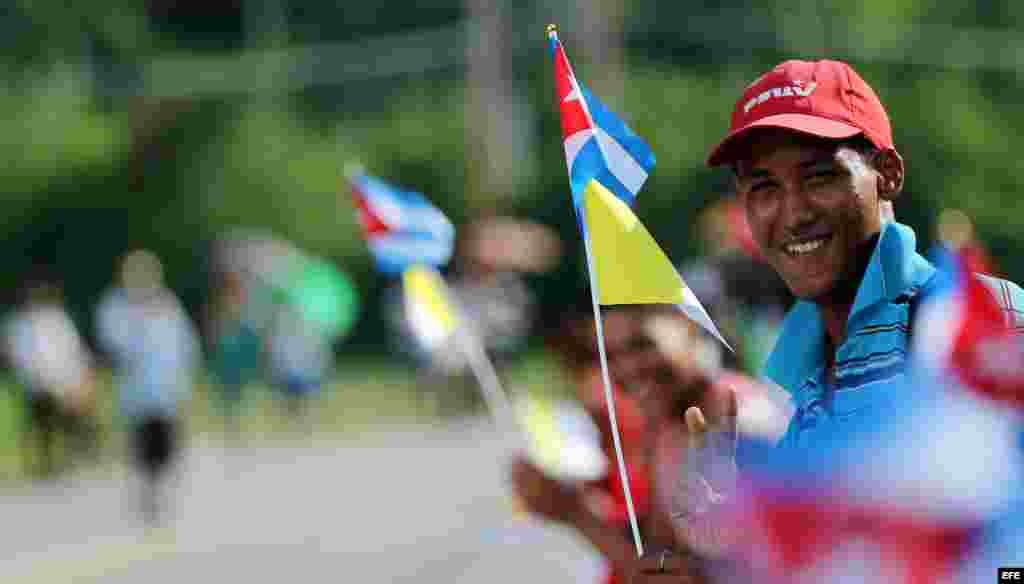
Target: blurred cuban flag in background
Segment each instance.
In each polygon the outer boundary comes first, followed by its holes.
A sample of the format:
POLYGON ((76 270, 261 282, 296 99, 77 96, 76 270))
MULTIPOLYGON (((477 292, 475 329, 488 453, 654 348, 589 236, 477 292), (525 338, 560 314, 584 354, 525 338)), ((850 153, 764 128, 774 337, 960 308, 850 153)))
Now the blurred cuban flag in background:
POLYGON ((456 230, 448 218, 421 194, 392 186, 379 179, 367 175, 354 165, 347 173, 358 220, 362 228, 377 269, 385 275, 401 277, 404 317, 412 336, 426 349, 432 351, 442 346, 452 335, 457 327, 458 319, 446 285, 438 270, 449 262, 453 252, 456 230))
POLYGON ((420 194, 395 187, 359 171, 353 171, 348 177, 357 214, 378 270, 388 275, 399 275, 412 265, 443 266, 449 261, 454 250, 455 228, 447 217, 420 194))

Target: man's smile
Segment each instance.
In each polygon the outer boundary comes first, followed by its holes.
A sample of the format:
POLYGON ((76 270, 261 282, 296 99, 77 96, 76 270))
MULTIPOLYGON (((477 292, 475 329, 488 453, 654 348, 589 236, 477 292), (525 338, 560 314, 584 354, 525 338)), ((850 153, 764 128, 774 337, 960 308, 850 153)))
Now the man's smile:
POLYGON ((828 233, 814 236, 799 238, 786 243, 782 247, 782 251, 789 257, 794 259, 805 256, 819 250, 832 240, 832 234, 828 233))

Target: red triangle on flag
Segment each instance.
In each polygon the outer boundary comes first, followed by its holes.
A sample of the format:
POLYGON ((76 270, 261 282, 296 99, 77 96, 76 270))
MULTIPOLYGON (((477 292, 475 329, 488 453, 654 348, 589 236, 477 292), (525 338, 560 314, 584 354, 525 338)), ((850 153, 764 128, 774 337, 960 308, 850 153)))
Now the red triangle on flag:
POLYGON ((576 94, 577 83, 573 83, 574 75, 560 42, 557 46, 554 62, 554 79, 556 90, 556 95, 560 108, 563 139, 567 139, 574 134, 592 127, 584 109, 583 102, 583 94, 576 94))
POLYGON ((1024 406, 1024 347, 1019 336, 1009 327, 1002 309, 987 287, 977 276, 971 274, 965 277, 963 313, 959 329, 955 334, 950 363, 966 385, 987 397, 1024 406))
POLYGON ((774 568, 781 570, 780 577, 785 580, 787 575, 806 569, 819 562, 828 562, 831 555, 845 543, 863 541, 875 543, 880 552, 879 562, 889 577, 906 584, 935 584, 950 574, 955 566, 969 551, 972 540, 972 531, 969 525, 946 524, 890 509, 853 506, 833 498, 812 502, 759 501, 758 516, 767 546, 775 555, 774 568))
POLYGON ((355 203, 358 218, 367 236, 370 236, 389 233, 393 230, 392 227, 385 223, 369 204, 367 199, 359 192, 357 187, 353 185, 352 192, 355 203))

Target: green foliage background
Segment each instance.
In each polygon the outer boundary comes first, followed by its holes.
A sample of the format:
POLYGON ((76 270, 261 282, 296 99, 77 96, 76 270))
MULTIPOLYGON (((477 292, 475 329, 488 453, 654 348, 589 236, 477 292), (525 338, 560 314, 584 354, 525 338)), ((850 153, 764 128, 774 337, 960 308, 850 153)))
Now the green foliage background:
MULTIPOLYGON (((428 194, 461 225, 486 193, 467 192, 466 129, 479 122, 465 115, 465 77, 462 65, 290 91, 261 91, 183 98, 146 96, 145 62, 163 56, 233 56, 243 49, 340 42, 454 25, 466 17, 461 1, 413 2, 397 11, 392 3, 318 3, 293 0, 276 3, 287 26, 254 38, 247 27, 271 3, 133 3, 115 0, 107 11, 24 0, 9 7, 0 27, 0 66, 8 83, 0 91, 0 151, 6 161, 0 200, 1 286, 6 303, 34 264, 48 264, 65 275, 69 300, 84 324, 119 255, 133 246, 148 246, 166 259, 170 282, 194 309, 202 302, 205 285, 204 259, 210 239, 231 226, 265 227, 335 261, 352 273, 366 294, 368 309, 350 347, 372 351, 384 346, 379 311, 372 301, 384 283, 372 272, 344 193, 339 197, 341 166, 357 158, 373 173, 428 194)), ((897 215, 917 228, 924 247, 931 239, 935 214, 944 207, 960 207, 972 217, 1005 274, 1024 281, 1021 182, 1014 145, 1024 129, 1024 114, 1020 113, 1021 78, 1014 51, 1024 22, 1023 5, 1011 0, 926 2, 877 0, 854 3, 800 1, 769 6, 750 1, 682 2, 639 0, 624 6, 624 114, 657 153, 658 164, 639 201, 639 215, 678 262, 696 252, 694 213, 730 189, 727 176, 702 166, 707 150, 723 133, 733 101, 748 82, 781 59, 829 56, 851 60, 879 92, 893 120, 896 142, 909 164, 908 182, 897 215), (982 66, 965 66, 959 56, 980 50, 982 66)), ((533 282, 548 307, 571 298, 582 281, 556 111, 551 99, 550 63, 541 32, 545 17, 560 18, 568 51, 588 31, 574 30, 573 10, 558 2, 538 0, 522 3, 522 15, 507 6, 508 38, 524 40, 508 62, 514 86, 527 101, 530 144, 538 167, 501 210, 538 220, 557 228, 570 245, 562 268, 533 282)), ((585 81, 595 65, 574 57, 577 72, 585 81)))

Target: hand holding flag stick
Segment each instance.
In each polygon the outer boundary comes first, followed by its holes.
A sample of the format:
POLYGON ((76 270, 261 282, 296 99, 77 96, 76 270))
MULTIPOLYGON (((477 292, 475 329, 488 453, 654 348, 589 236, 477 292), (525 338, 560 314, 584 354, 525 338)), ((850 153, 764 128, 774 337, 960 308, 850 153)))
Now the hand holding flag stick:
POLYGON ((397 189, 365 174, 360 166, 349 163, 345 168, 346 178, 350 184, 358 218, 363 228, 378 269, 387 274, 401 274, 406 312, 414 328, 424 336, 439 339, 452 337, 478 382, 485 402, 495 422, 503 433, 521 437, 514 412, 492 362, 437 268, 447 263, 453 251, 454 228, 441 211, 432 205, 421 194, 397 189))
POLYGON ((466 312, 461 309, 441 275, 434 269, 419 264, 408 268, 403 274, 403 289, 407 310, 420 310, 427 319, 432 319, 445 335, 452 337, 481 388, 483 397, 495 422, 504 434, 515 436, 519 434, 519 428, 511 405, 494 366, 479 338, 471 328, 463 316, 466 312))
POLYGON ((559 39, 556 25, 548 25, 546 29, 554 65, 554 78, 573 202, 586 254, 602 379, 617 461, 638 556, 643 557, 643 547, 622 452, 605 349, 600 305, 662 303, 674 304, 691 319, 728 346, 695 296, 685 284, 673 265, 630 208, 656 162, 653 152, 620 118, 609 110, 577 80, 559 39))

